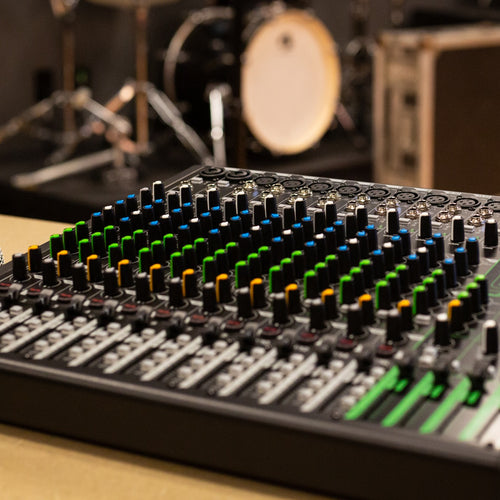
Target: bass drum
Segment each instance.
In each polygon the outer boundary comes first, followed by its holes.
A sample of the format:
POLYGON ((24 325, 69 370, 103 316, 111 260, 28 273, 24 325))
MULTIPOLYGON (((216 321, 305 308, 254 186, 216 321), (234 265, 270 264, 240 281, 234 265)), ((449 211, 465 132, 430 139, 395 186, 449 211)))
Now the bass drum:
MULTIPOLYGON (((313 15, 304 10, 287 8, 281 1, 252 10, 246 18, 243 35, 244 47, 241 74, 241 97, 244 120, 258 143, 275 155, 288 155, 301 153, 315 145, 328 129, 335 115, 340 93, 341 76, 339 59, 334 41, 326 27, 313 15)), ((164 67, 165 88, 167 93, 187 114, 187 119, 195 126, 208 126, 209 116, 206 91, 213 84, 231 82, 231 72, 235 70, 231 38, 233 9, 224 7, 209 7, 192 13, 175 34, 166 53, 164 67)))

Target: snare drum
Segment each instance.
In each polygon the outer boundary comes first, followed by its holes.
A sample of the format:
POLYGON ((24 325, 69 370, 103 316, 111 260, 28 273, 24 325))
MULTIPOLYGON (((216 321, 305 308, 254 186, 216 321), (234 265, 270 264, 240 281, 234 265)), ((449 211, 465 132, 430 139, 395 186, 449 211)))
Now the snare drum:
MULTIPOLYGON (((288 8, 280 1, 270 5, 254 9, 247 15, 243 37, 245 49, 242 57, 241 96, 244 119, 251 133, 261 145, 274 154, 285 155, 301 153, 316 144, 328 129, 335 115, 340 93, 340 64, 335 42, 326 27, 308 11, 288 8)), ((165 89, 169 96, 192 114, 205 115, 205 123, 209 123, 208 106, 206 102, 206 90, 211 84, 231 81, 231 71, 234 63, 231 41, 231 25, 234 14, 230 7, 209 7, 192 13, 175 34, 166 53, 164 64, 165 89)))

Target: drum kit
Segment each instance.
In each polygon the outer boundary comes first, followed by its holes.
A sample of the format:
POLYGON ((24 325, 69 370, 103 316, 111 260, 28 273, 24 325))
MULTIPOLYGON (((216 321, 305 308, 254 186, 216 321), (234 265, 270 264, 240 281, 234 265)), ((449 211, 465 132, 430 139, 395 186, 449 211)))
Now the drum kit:
POLYGON ((142 156, 151 152, 149 125, 149 106, 201 164, 226 166, 228 150, 237 151, 231 162, 243 167, 247 151, 256 147, 273 155, 295 155, 306 151, 318 143, 333 123, 340 102, 341 82, 340 60, 335 42, 325 25, 300 1, 207 0, 206 5, 188 15, 171 38, 163 59, 163 90, 156 88, 148 79, 147 23, 150 9, 177 0, 87 0, 92 3, 132 10, 135 20, 136 75, 134 80, 128 80, 108 102, 100 104, 92 99, 89 90, 74 87, 75 54, 74 31, 75 13, 79 0, 50 0, 53 13, 63 24, 63 90, 40 102, 0 128, 0 142, 24 129, 37 130, 35 122, 55 107, 63 108, 63 133, 58 136, 60 147, 52 159, 63 161, 30 173, 14 176, 13 183, 19 187, 33 187, 61 177, 78 173, 111 163, 119 169, 125 165, 127 156, 142 156), (67 160, 77 144, 93 134, 103 134, 112 147, 107 151, 67 160), (120 112, 125 105, 135 99, 135 127, 120 112), (77 127, 75 112, 87 111, 83 126, 77 127), (212 153, 200 136, 209 138, 212 153))

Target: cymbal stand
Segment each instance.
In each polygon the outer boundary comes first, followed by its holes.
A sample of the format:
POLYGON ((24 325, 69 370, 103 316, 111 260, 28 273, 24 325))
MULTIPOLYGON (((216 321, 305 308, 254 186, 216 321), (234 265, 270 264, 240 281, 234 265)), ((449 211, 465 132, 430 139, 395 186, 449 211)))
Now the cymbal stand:
POLYGON ((10 120, 0 127, 0 143, 26 130, 31 136, 44 140, 51 141, 60 146, 49 158, 47 163, 52 164, 65 160, 73 153, 76 146, 81 140, 89 137, 92 132, 84 125, 81 129, 77 128, 75 111, 85 111, 102 122, 101 133, 105 133, 115 140, 131 134, 131 127, 129 121, 111 112, 92 99, 89 89, 83 88, 75 89, 74 77, 75 71, 75 15, 74 11, 78 1, 74 1, 67 4, 54 2, 56 6, 60 5, 62 9, 54 10, 54 14, 61 21, 62 31, 62 71, 63 89, 56 91, 50 96, 38 102, 10 120), (58 109, 62 109, 62 131, 53 130, 36 122, 58 109))
POLYGON ((161 120, 172 129, 179 140, 200 162, 207 164, 213 164, 213 157, 203 141, 193 129, 185 123, 180 112, 166 94, 156 88, 148 79, 148 70, 147 21, 150 8, 142 4, 134 8, 135 19, 136 43, 136 79, 127 81, 123 86, 105 105, 107 109, 114 113, 119 112, 124 106, 135 98, 136 102, 136 139, 135 143, 131 141, 121 144, 126 153, 145 154, 150 153, 150 144, 148 106, 152 108, 161 120))

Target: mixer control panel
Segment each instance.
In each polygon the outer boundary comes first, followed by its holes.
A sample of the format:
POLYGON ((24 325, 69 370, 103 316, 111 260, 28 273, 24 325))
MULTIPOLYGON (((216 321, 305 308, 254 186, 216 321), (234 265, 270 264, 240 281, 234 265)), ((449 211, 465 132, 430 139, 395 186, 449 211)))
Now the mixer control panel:
POLYGON ((500 391, 499 340, 500 288, 499 237, 500 199, 490 196, 212 167, 193 169, 167 184, 159 181, 102 208, 42 245, 33 245, 2 268, 0 282, 0 418, 4 421, 314 490, 353 497, 384 498, 420 497, 411 485, 426 484, 443 493, 456 486, 455 498, 492 497, 500 491, 500 391))

